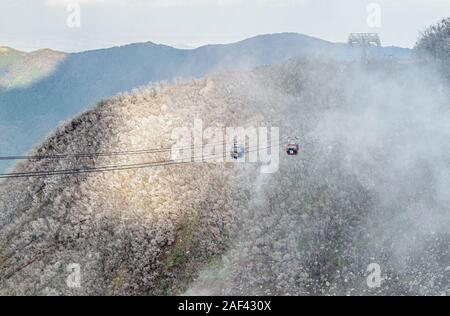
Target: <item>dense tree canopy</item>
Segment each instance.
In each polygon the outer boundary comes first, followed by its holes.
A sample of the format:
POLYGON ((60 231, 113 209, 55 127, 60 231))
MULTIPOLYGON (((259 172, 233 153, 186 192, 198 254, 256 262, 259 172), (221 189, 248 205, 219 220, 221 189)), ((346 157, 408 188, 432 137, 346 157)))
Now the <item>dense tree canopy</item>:
POLYGON ((431 59, 437 61, 441 66, 443 65, 450 66, 450 18, 446 18, 441 20, 440 22, 427 28, 421 35, 416 45, 415 49, 418 56, 422 58, 431 59))
MULTIPOLYGON (((191 129, 195 119, 202 118, 205 127, 266 126, 279 127, 281 140, 298 136, 300 150, 297 158, 280 151, 279 170, 272 174, 261 174, 257 163, 197 163, 108 172, 37 178, 8 179, 0 181, 0 295, 164 295, 183 294, 242 295, 445 295, 449 287, 450 221, 449 166, 447 157, 450 150, 450 116, 446 106, 450 101, 443 82, 429 69, 408 63, 384 61, 364 66, 350 62, 301 58, 284 64, 261 67, 253 70, 221 73, 206 78, 144 87, 106 101, 61 126, 30 154, 43 156, 61 153, 108 153, 151 148, 169 148, 173 142, 172 131, 181 127, 191 129), (380 288, 368 283, 368 266, 380 265, 382 281, 380 288), (82 287, 68 286, 71 264, 78 264, 82 287)), ((16 164, 14 173, 146 163, 171 159, 169 153, 60 159, 34 159, 16 164)))

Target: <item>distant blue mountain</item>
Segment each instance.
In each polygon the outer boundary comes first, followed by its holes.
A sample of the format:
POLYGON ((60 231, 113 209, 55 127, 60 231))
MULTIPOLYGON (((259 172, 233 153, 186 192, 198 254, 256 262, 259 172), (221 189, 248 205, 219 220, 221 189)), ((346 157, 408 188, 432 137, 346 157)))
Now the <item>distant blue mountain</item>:
MULTIPOLYGON (((342 59, 359 59, 358 49, 352 49, 345 44, 333 43, 300 34, 282 33, 283 34, 262 35, 236 43, 224 45, 209 45, 191 50, 181 49, 150 43, 133 44, 120 47, 68 54, 51 75, 27 87, 10 90, 0 90, 0 155, 21 154, 28 150, 37 142, 45 137, 63 120, 68 119, 102 99, 147 83, 181 77, 199 77, 222 69, 245 69, 267 64, 281 63, 291 58, 308 56, 327 57, 342 59)), ((411 50, 393 47, 373 49, 371 53, 374 58, 392 57, 406 59, 411 58, 411 50)), ((0 171, 5 170, 6 164, 0 164, 0 171)))

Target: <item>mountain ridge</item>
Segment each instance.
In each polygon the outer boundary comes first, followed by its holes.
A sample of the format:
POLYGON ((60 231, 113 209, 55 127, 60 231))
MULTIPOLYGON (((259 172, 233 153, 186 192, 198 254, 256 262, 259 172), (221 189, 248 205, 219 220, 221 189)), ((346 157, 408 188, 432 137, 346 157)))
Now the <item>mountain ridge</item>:
MULTIPOLYGON (((19 154, 28 150, 38 141, 43 139, 63 121, 95 104, 102 99, 149 83, 180 78, 194 78, 225 70, 251 69, 258 66, 282 63, 291 58, 304 57, 324 57, 348 60, 359 60, 359 51, 351 49, 344 44, 337 44, 296 33, 281 33, 259 36, 231 44, 202 46, 196 49, 178 49, 165 45, 149 42, 132 44, 110 48, 67 54, 60 58, 55 58, 57 65, 38 80, 25 86, 8 89, 0 89, 0 115, 2 126, 2 135, 0 142, 1 154, 19 154)), ((381 48, 373 51, 375 58, 386 58, 391 52, 381 48)), ((410 50, 398 49, 398 57, 410 54, 410 50)), ((7 165, 3 162, 0 166, 3 170, 7 165)))
MULTIPOLYGON (((201 45, 197 47, 191 48, 178 48, 167 44, 161 43, 157 43, 150 40, 149 41, 137 42, 127 44, 117 45, 112 46, 103 48, 89 49, 77 52, 67 52, 50 48, 50 47, 33 50, 28 52, 16 49, 12 47, 8 46, 0 46, 0 49, 3 48, 9 49, 24 54, 28 54, 43 50, 47 50, 58 53, 71 54, 78 54, 82 53, 95 52, 99 51, 106 50, 117 48, 123 48, 129 46, 140 45, 144 45, 148 44, 152 46, 160 46, 174 49, 184 51, 192 51, 199 50, 210 47, 218 47, 238 45, 254 41, 261 39, 268 39, 272 37, 287 36, 295 37, 298 39, 306 39, 324 43, 332 44, 347 45, 346 43, 340 42, 335 42, 326 40, 316 37, 301 33, 293 32, 280 32, 278 33, 269 33, 256 35, 254 36, 237 41, 228 43, 210 44, 201 45)), ((411 51, 413 49, 392 45, 382 46, 382 48, 394 48, 403 50, 407 50, 411 51)))
POLYGON ((66 54, 64 53, 49 49, 48 48, 36 50, 31 52, 24 52, 6 46, 4 47, 0 47, 0 89, 11 89, 25 87, 41 80, 50 75, 56 68, 61 61, 65 58, 66 54))

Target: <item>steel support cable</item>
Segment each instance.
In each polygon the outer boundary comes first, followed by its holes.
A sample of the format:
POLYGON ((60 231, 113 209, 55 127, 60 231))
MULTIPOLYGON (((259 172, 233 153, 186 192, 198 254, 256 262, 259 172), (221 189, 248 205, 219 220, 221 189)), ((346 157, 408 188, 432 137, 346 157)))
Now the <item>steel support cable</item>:
MULTIPOLYGON (((76 153, 66 154, 40 155, 27 155, 19 156, 21 155, 11 156, 0 156, 0 160, 32 160, 55 159, 80 158, 102 157, 115 156, 136 155, 153 153, 157 153, 170 152, 175 148, 173 146, 169 148, 159 148, 136 150, 127 151, 109 152, 76 153)), ((188 147, 175 147, 178 150, 195 149, 199 147, 196 145, 192 145, 188 147)), ((227 145, 226 141, 218 143, 206 144, 202 144, 202 146, 211 145, 217 146, 220 145, 227 145)))
MULTIPOLYGON (((176 161, 172 160, 149 162, 145 163, 122 165, 118 165, 86 168, 46 171, 42 171, 24 172, 0 174, 0 179, 20 178, 35 177, 43 177, 61 175, 67 175, 89 173, 96 173, 112 171, 118 171, 138 169, 163 166, 169 166, 181 164, 189 164, 193 163, 192 159, 196 159, 200 158, 204 161, 212 161, 219 158, 226 158, 225 152, 220 155, 205 157, 190 157, 191 161, 180 160, 176 161)), ((265 148, 259 148, 255 150, 246 150, 245 153, 250 153, 282 146, 287 144, 283 143, 277 145, 269 146, 265 148)))

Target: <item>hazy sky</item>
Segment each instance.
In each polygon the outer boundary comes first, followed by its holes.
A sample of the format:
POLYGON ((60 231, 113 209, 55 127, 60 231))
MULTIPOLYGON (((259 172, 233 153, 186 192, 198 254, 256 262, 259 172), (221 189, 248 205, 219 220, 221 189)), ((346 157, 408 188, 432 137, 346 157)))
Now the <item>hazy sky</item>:
POLYGON ((4 45, 26 50, 48 47, 55 49, 71 52, 129 43, 151 41, 183 48, 194 47, 210 43, 228 43, 260 34, 284 32, 298 32, 336 42, 345 42, 350 32, 376 32, 380 33, 383 44, 407 47, 412 47, 420 30, 446 16, 450 16, 450 0, 266 0, 74 0, 0 0, 0 46, 4 45), (77 12, 76 6, 67 7, 70 2, 78 2, 80 6, 80 27, 69 27, 66 20, 77 21, 73 14, 77 12))

